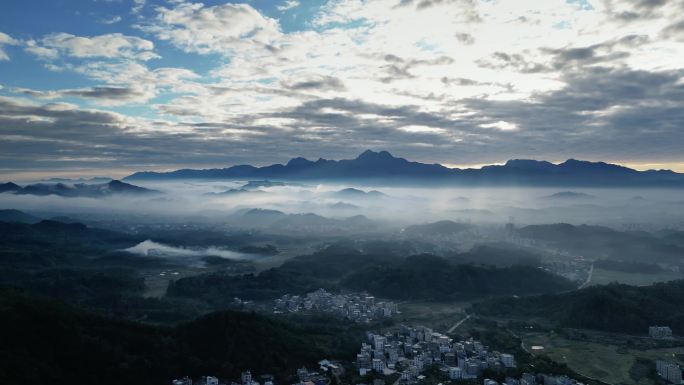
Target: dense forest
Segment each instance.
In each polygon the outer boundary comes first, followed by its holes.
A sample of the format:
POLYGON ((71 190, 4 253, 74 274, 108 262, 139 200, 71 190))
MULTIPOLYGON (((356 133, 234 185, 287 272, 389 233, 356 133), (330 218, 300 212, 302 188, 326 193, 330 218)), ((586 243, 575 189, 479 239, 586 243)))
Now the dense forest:
POLYGON ((552 294, 521 298, 493 299, 476 304, 472 307, 477 313, 488 316, 497 316, 546 319, 564 327, 582 328, 613 332, 619 332, 639 334, 646 334, 649 326, 658 325, 666 325, 671 327, 676 334, 684 333, 684 280, 680 280, 640 287, 617 284, 602 286, 595 286, 576 291, 559 294, 552 294))
MULTIPOLYGON (((367 291, 380 297, 393 299, 448 300, 515 294, 519 295, 558 292, 575 288, 571 282, 531 266, 498 267, 473 263, 479 260, 500 262, 501 258, 494 258, 497 249, 485 247, 447 258, 427 254, 404 257, 381 254, 368 254, 355 249, 334 246, 310 255, 292 258, 279 267, 270 269, 257 275, 252 274, 239 276, 215 273, 183 278, 176 281, 169 287, 168 294, 172 297, 201 298, 216 305, 226 304, 235 297, 253 300, 268 300, 287 293, 302 294, 320 287, 335 290, 367 291)), ((535 256, 525 255, 525 261, 534 261, 535 256)))
POLYGON ((575 286, 569 281, 536 268, 527 266, 517 266, 501 268, 466 264, 457 265, 437 256, 429 255, 415 255, 407 258, 400 263, 393 265, 377 265, 352 273, 342 281, 341 286, 357 290, 366 290, 380 297, 400 299, 445 300, 454 300, 505 295, 522 295, 555 292, 573 289, 575 286))
POLYGON ((54 384, 115 384, 128 383, 167 384, 170 379, 186 375, 197 376, 210 374, 226 378, 238 378, 241 371, 251 369, 258 373, 271 373, 283 382, 293 373, 291 369, 305 365, 314 365, 317 360, 328 357, 351 358, 363 336, 360 329, 329 319, 317 323, 276 321, 257 314, 228 311, 210 314, 193 321, 173 327, 152 326, 91 314, 56 301, 32 296, 14 289, 0 288, 0 383, 9 385, 54 384))

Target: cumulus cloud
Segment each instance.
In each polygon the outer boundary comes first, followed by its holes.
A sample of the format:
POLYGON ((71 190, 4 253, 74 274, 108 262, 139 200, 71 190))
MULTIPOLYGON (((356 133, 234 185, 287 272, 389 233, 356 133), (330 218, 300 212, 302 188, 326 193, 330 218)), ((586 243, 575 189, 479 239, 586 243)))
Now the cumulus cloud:
POLYGON ((160 57, 154 51, 154 43, 139 37, 124 35, 120 33, 116 33, 87 37, 74 35, 66 33, 55 33, 43 37, 39 42, 31 41, 27 44, 27 51, 40 57, 52 59, 60 54, 76 58, 104 58, 111 59, 122 58, 146 61, 160 57))
POLYGON ((52 90, 15 89, 16 95, 35 100, 32 114, 8 105, 22 105, 23 98, 8 99, 0 117, 11 124, 0 125, 13 142, 2 149, 33 167, 55 167, 68 151, 70 159, 93 159, 95 143, 119 166, 141 168, 204 165, 283 161, 294 156, 342 158, 355 155, 359 148, 384 148, 418 160, 458 164, 498 162, 517 157, 613 159, 667 160, 681 155, 682 138, 684 29, 679 3, 653 0, 604 0, 587 4, 557 0, 479 2, 466 0, 334 0, 327 3, 299 28, 289 31, 248 3, 209 5, 179 1, 166 2, 137 15, 139 37, 116 34, 88 37, 60 34, 24 41, 25 50, 45 59, 50 69, 81 74, 93 84, 52 90), (196 72, 184 61, 185 68, 153 68, 154 44, 159 39, 202 63, 205 70, 196 72), (83 99, 99 107, 139 102, 145 117, 105 114, 58 102, 67 97, 83 99), (16 153, 21 150, 42 155, 33 160, 16 153), (108 116, 111 123, 98 122, 108 116))
POLYGON ((273 40, 280 35, 278 22, 265 16, 248 4, 233 4, 229 3, 208 7, 200 3, 191 3, 181 2, 170 8, 164 7, 157 7, 157 17, 150 23, 139 26, 143 31, 154 34, 159 39, 168 41, 182 49, 189 52, 229 54, 242 47, 253 46, 269 48, 273 40))

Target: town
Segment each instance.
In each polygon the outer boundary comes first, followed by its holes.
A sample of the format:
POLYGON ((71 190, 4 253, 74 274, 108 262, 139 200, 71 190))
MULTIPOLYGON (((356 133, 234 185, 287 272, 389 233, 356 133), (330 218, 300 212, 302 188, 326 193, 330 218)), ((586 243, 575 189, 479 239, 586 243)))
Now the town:
POLYGON ((360 352, 357 356, 356 364, 360 375, 366 375, 370 370, 387 375, 395 373, 400 373, 401 384, 407 385, 414 384, 425 378, 422 374, 427 368, 438 367, 444 378, 449 380, 476 379, 484 369, 492 369, 498 371, 508 368, 516 368, 516 363, 513 354, 490 351, 481 342, 471 339, 460 341, 454 341, 449 336, 436 332, 429 328, 421 326, 415 327, 401 326, 397 331, 380 334, 369 333, 368 338, 370 344, 363 343, 360 352))
MULTIPOLYGON (((471 338, 464 340, 455 341, 450 337, 423 326, 412 327, 403 325, 383 333, 367 332, 367 341, 362 343, 354 364, 358 377, 344 377, 360 379, 354 385, 385 385, 385 379, 395 379, 392 383, 399 385, 411 385, 423 383, 434 383, 440 385, 465 381, 487 385, 585 385, 564 375, 556 376, 545 374, 523 373, 520 378, 508 377, 502 383, 482 376, 486 368, 501 374, 517 367, 515 358, 512 354, 489 350, 484 344, 471 338)), ((304 367, 297 370, 295 380, 292 385, 327 385, 340 383, 340 378, 345 375, 345 365, 341 362, 324 359, 319 361, 317 370, 310 370, 304 367)), ((195 380, 188 377, 173 380, 171 385, 275 385, 273 376, 266 374, 256 377, 247 369, 241 375, 239 381, 224 381, 212 376, 205 376, 195 380)))
POLYGON ((398 308, 396 303, 389 301, 376 301, 375 297, 366 293, 356 293, 334 294, 327 291, 322 288, 302 296, 286 294, 280 298, 275 300, 273 310, 274 314, 291 313, 327 313, 342 318, 362 323, 366 323, 391 317, 399 313, 398 308))

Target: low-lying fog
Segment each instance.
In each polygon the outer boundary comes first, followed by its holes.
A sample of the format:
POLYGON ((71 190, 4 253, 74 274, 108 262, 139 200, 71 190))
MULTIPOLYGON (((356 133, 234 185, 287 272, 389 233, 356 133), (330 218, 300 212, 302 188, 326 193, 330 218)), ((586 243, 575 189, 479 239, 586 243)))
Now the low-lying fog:
POLYGON ((137 182, 133 184, 164 192, 161 196, 136 197, 119 195, 105 198, 64 198, 56 196, 15 195, 10 193, 0 194, 0 208, 12 208, 47 217, 65 215, 95 220, 128 218, 138 223, 169 220, 174 222, 227 221, 240 226, 240 214, 252 208, 276 210, 286 214, 314 214, 329 218, 343 219, 360 215, 393 229, 412 224, 445 220, 479 223, 503 223, 513 221, 518 224, 535 224, 564 222, 574 224, 597 224, 620 228, 638 225, 645 229, 680 228, 684 217, 684 196, 677 189, 559 188, 475 188, 369 187, 338 184, 318 184, 246 183, 249 181, 178 181, 174 182, 137 182))
POLYGON ((204 248, 198 247, 176 247, 163 244, 149 240, 145 240, 137 245, 123 250, 130 253, 142 256, 177 259, 202 257, 209 256, 213 256, 231 260, 252 260, 258 258, 257 256, 237 252, 216 247, 208 247, 204 248))

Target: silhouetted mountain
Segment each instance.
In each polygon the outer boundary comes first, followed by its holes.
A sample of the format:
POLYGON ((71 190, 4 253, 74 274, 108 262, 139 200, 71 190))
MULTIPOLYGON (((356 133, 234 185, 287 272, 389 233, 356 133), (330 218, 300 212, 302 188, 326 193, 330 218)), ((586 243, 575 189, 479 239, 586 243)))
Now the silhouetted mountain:
POLYGON ((20 190, 21 186, 11 182, 7 182, 7 183, 0 184, 0 193, 7 192, 15 192, 20 190))
POLYGON ((375 199, 380 198, 387 197, 387 195, 381 192, 376 190, 372 190, 367 192, 354 188, 346 188, 332 193, 331 195, 337 198, 344 199, 375 199))
POLYGON ((254 190, 249 190, 242 188, 238 189, 230 189, 222 192, 216 193, 210 192, 203 195, 207 196, 242 196, 259 195, 266 194, 266 191, 254 190))
POLYGON ((169 172, 137 172, 125 178, 126 180, 210 179, 233 179, 254 178, 286 180, 335 180, 400 183, 428 182, 438 184, 473 185, 523 185, 546 186, 684 186, 684 175, 667 170, 638 171, 621 166, 600 162, 592 162, 570 159, 558 165, 544 161, 520 159, 511 160, 503 165, 486 166, 479 169, 451 169, 438 164, 426 164, 395 157, 386 151, 375 152, 368 150, 354 159, 337 161, 322 159, 311 161, 301 157, 292 159, 286 165, 278 164, 262 167, 243 165, 227 168, 198 170, 186 169, 169 172))
POLYGON ((330 218, 311 213, 291 214, 287 214, 277 210, 261 209, 256 208, 238 212, 228 219, 230 223, 236 226, 246 228, 268 228, 272 230, 279 230, 296 231, 301 230, 316 231, 353 230, 361 231, 376 226, 375 222, 362 215, 359 215, 346 218, 330 218))
POLYGON ((579 192, 567 191, 562 191, 543 197, 544 199, 555 200, 575 200, 590 199, 595 198, 593 195, 579 192))
POLYGON ((339 202, 332 204, 328 205, 328 207, 333 209, 340 210, 352 210, 359 209, 360 207, 356 205, 340 201, 339 202))
POLYGON ((407 236, 450 236, 470 229, 474 226, 464 223, 459 223, 447 220, 432 223, 409 226, 403 230, 403 234, 407 236))
POLYGON ((267 188, 273 187, 296 186, 302 186, 298 184, 292 184, 284 182, 265 180, 261 180, 259 181, 250 181, 243 185, 240 189, 245 189, 250 190, 248 189, 267 188))
POLYGON ((160 194, 159 191, 149 189, 137 186, 116 180, 109 181, 111 182, 100 184, 91 184, 79 183, 75 184, 55 183, 41 183, 31 184, 17 190, 13 190, 16 195, 36 195, 40 196, 55 195, 65 197, 83 197, 98 198, 116 195, 127 195, 131 196, 150 195, 160 194))
POLYGON ((40 222, 41 219, 25 213, 21 211, 13 209, 6 209, 4 210, 0 210, 0 222, 14 222, 30 224, 36 223, 40 222))
POLYGON ((65 178, 49 178, 40 182, 49 183, 71 183, 69 184, 78 183, 86 183, 93 184, 97 183, 99 184, 108 183, 114 179, 107 177, 93 177, 91 178, 79 178, 75 179, 65 178))

